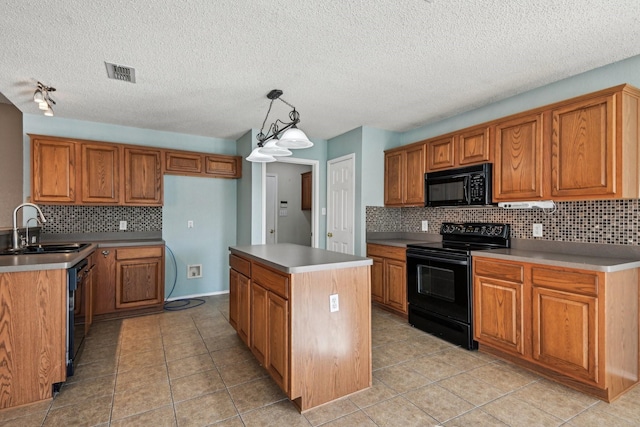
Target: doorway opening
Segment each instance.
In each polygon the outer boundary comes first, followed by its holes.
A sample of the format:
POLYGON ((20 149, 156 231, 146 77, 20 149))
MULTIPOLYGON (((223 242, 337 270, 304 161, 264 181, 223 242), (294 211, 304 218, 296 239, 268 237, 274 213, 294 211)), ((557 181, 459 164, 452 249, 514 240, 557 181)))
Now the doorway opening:
POLYGON ((319 162, 315 160, 292 158, 279 158, 277 162, 266 163, 263 169, 263 179, 265 191, 265 200, 263 212, 264 228, 264 243, 292 243, 314 247, 319 247, 319 227, 318 223, 319 213, 319 162), (302 201, 303 193, 303 175, 309 172, 311 173, 311 205, 309 210, 308 201, 304 207, 302 201), (275 191, 269 187, 277 186, 275 191))

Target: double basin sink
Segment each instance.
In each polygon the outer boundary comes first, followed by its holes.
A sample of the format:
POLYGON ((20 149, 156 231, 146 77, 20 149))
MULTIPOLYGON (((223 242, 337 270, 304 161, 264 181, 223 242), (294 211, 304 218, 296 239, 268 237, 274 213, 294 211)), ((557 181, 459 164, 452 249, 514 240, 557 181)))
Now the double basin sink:
POLYGON ((46 254, 61 254, 78 252, 84 249, 90 245, 90 243, 43 243, 41 244, 31 245, 16 249, 11 248, 0 251, 0 255, 23 255, 46 254))

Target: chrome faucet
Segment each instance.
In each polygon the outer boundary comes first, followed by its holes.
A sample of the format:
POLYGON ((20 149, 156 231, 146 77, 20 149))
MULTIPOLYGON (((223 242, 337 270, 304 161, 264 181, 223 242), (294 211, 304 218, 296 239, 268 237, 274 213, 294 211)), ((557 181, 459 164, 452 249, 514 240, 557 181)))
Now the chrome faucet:
MULTIPOLYGON (((13 212, 13 228, 12 245, 12 249, 19 249, 20 247, 19 236, 18 232, 17 219, 17 213, 19 209, 28 206, 35 208, 37 212, 41 219, 41 223, 45 223, 46 220, 42 212, 38 206, 32 203, 22 203, 15 208, 13 212)), ((27 225, 28 228, 28 222, 27 225)))

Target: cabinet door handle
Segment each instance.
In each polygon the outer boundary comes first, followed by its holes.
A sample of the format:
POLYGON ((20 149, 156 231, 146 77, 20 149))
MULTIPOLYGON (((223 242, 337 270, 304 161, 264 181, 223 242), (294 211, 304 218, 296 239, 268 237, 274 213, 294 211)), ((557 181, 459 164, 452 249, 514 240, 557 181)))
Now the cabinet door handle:
POLYGON ((110 253, 110 251, 108 250, 104 250, 101 252, 104 257, 106 258, 110 253))
POLYGON ((332 236, 333 238, 333 234, 330 232, 326 234, 328 235, 327 236, 331 238, 332 236))

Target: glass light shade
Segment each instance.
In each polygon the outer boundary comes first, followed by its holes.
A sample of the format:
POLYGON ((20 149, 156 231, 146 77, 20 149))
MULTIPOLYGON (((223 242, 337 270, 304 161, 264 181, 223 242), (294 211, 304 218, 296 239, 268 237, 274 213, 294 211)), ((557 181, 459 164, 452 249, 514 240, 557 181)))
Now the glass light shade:
POLYGON ((313 146, 313 144, 301 130, 294 126, 284 132, 281 137, 276 143, 277 146, 286 148, 291 149, 299 149, 308 148, 313 146))
POLYGON ((47 102, 45 101, 43 101, 39 103, 39 109, 42 110, 48 110, 50 108, 47 102))
POLYGON ((277 143, 277 139, 273 139, 265 143, 265 145, 258 151, 262 154, 265 154, 273 156, 291 156, 292 152, 288 149, 283 147, 279 147, 276 143, 277 143))
POLYGON ((44 111, 44 115, 47 116, 53 116, 54 114, 52 109, 50 108, 48 108, 48 109, 44 111))
POLYGON ((37 89, 34 93, 34 94, 33 98, 34 102, 39 103, 39 104, 45 102, 44 96, 41 89, 37 89))
POLYGON ((268 162, 275 162, 276 160, 274 156, 267 154, 260 153, 261 147, 256 147, 246 159, 247 160, 251 162, 267 163, 268 162))

